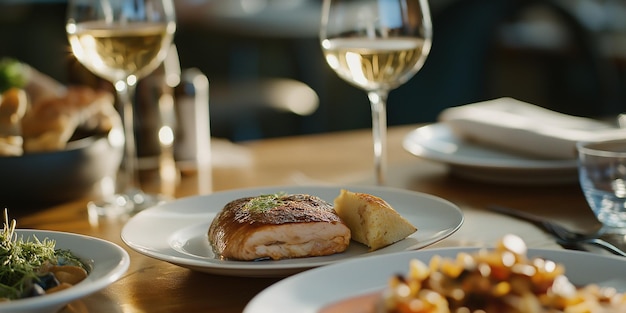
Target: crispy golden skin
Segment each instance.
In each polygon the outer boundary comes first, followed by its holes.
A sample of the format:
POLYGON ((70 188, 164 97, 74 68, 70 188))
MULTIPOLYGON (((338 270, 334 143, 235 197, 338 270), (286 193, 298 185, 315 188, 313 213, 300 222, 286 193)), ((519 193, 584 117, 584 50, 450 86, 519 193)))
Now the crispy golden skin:
POLYGON ((277 196, 275 206, 262 208, 246 205, 252 201, 256 201, 255 197, 241 198, 228 203, 212 222, 208 232, 210 242, 215 252, 223 258, 242 260, 252 260, 270 258, 275 260, 280 259, 328 255, 345 251, 350 243, 350 231, 339 218, 330 204, 319 198, 311 195, 298 194, 277 196))

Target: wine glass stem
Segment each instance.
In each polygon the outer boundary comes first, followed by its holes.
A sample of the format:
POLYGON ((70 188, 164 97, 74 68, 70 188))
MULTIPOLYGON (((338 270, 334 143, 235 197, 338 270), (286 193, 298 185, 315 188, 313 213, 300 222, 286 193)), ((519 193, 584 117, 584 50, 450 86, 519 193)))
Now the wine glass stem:
POLYGON ((387 151, 386 145, 387 139, 387 127, 386 106, 388 91, 384 90, 368 91, 368 97, 371 103, 372 119, 373 145, 374 149, 374 161, 376 181, 377 185, 384 185, 386 177, 387 151))
POLYGON ((124 192, 136 190, 140 190, 137 172, 138 165, 135 141, 134 124, 134 112, 132 99, 134 99, 135 85, 126 83, 126 81, 117 81, 116 86, 117 93, 120 101, 125 141, 124 148, 124 170, 119 174, 124 174, 120 191, 124 192))

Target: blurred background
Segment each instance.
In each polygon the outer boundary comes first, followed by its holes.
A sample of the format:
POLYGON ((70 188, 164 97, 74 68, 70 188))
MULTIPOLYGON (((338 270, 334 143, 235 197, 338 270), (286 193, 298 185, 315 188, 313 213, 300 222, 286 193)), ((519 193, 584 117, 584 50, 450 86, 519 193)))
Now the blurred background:
MULTIPOLYGON (((395 125, 436 121, 438 115, 444 108, 505 96, 509 96, 567 114, 592 117, 610 118, 626 110, 626 0, 430 0, 433 23, 433 47, 423 69, 409 82, 390 93, 388 104, 388 124, 395 125)), ((340 79, 325 63, 317 37, 322 0, 176 0, 178 27, 175 41, 182 68, 199 68, 210 80, 211 135, 236 141, 364 128, 371 126, 370 108, 365 93, 340 79)), ((16 58, 64 83, 76 83, 76 62, 72 60, 64 29, 66 2, 57 0, 0 0, 0 55, 16 58)))

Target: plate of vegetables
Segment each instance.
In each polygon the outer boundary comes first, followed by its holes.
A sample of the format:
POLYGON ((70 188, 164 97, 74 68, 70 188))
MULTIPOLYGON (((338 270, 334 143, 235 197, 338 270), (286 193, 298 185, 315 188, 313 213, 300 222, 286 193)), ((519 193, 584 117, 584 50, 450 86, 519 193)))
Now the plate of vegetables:
POLYGON ((0 312, 57 312, 68 303, 103 289, 120 278, 128 269, 130 262, 128 253, 118 245, 101 239, 77 234, 53 231, 15 229, 15 219, 10 224, 5 212, 5 222, 0 234, 0 312))

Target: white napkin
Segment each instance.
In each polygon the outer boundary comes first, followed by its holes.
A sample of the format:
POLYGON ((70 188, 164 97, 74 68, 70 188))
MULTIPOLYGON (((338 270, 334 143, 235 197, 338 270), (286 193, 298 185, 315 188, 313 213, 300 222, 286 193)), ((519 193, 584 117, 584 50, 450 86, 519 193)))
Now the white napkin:
POLYGON ((511 98, 500 98, 492 100, 469 104, 445 109, 439 116, 439 121, 448 125, 455 135, 463 139, 534 157, 553 159, 569 159, 576 158, 576 150, 575 145, 577 141, 594 141, 621 138, 626 138, 626 129, 621 129, 606 123, 591 119, 563 114, 511 98))

